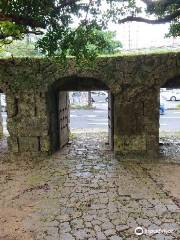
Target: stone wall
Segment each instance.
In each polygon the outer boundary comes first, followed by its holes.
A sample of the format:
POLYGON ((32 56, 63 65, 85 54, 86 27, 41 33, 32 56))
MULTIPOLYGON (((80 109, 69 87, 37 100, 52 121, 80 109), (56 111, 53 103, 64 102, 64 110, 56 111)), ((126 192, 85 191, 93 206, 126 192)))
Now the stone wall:
POLYGON ((165 54, 157 54, 130 56, 110 57, 97 59, 96 68, 77 69, 72 59, 65 70, 60 64, 44 59, 12 59, 0 60, 0 87, 7 96, 8 128, 10 135, 8 142, 10 151, 21 153, 27 152, 32 153, 48 153, 57 149, 57 119, 56 93, 60 90, 65 90, 102 89, 108 88, 114 96, 114 150, 117 155, 132 155, 137 154, 154 156, 158 153, 159 143, 159 89, 167 83, 173 86, 174 82, 180 86, 180 53, 169 53, 165 54))
POLYGON ((157 155, 159 147, 159 104, 158 99, 159 89, 151 89, 151 87, 148 91, 139 93, 131 98, 131 90, 129 89, 126 90, 126 94, 120 94, 115 97, 115 144, 115 151, 117 155, 139 155, 145 156, 146 155, 153 156, 157 155))
POLYGON ((46 98, 45 93, 29 90, 30 91, 25 91, 14 94, 7 92, 7 102, 8 124, 8 129, 10 136, 8 140, 9 148, 12 152, 18 152, 22 153, 27 152, 45 152, 49 151, 49 142, 48 129, 49 127, 47 122, 46 105, 46 98))

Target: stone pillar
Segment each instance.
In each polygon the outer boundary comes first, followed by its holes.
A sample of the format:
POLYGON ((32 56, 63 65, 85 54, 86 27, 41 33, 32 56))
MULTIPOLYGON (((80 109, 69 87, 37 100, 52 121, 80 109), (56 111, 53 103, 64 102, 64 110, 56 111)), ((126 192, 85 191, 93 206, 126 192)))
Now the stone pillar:
POLYGON ((1 93, 0 95, 0 139, 4 138, 3 137, 3 123, 2 112, 1 99, 1 93))
POLYGON ((9 148, 11 152, 22 153, 47 153, 49 150, 49 144, 48 129, 46 109, 46 104, 45 93, 38 92, 30 90, 31 91, 26 91, 13 94, 11 93, 7 94, 7 100, 8 122, 8 129, 10 136, 8 142, 9 148))
POLYGON ((141 156, 152 156, 157 155, 159 143, 159 115, 158 94, 158 90, 155 89, 142 92, 136 93, 136 89, 126 89, 123 93, 115 96, 114 103, 114 148, 116 156, 136 157, 141 156))
POLYGON ((159 111, 160 103, 159 99, 160 93, 160 88, 156 87, 155 87, 151 89, 150 89, 144 93, 144 128, 146 135, 146 151, 148 156, 157 156, 159 153, 159 111))

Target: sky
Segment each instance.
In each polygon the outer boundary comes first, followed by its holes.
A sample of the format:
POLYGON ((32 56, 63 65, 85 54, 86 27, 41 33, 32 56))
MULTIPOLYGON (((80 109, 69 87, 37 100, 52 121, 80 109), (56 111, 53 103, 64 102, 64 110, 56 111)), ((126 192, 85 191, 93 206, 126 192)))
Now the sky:
MULTIPOLYGON (((165 34, 168 33, 169 25, 170 24, 165 24, 153 25, 144 23, 130 22, 129 23, 121 24, 117 24, 109 23, 109 25, 108 30, 117 32, 116 33, 116 39, 120 41, 121 41, 122 45, 123 45, 123 49, 128 50, 159 47, 174 46, 180 45, 180 38, 165 38, 165 34)), ((77 27, 79 23, 80 19, 76 17, 74 17, 74 21, 72 25, 72 27, 77 27)), ((144 7, 144 4, 140 1, 142 0, 136 0, 138 7, 144 7)), ((107 10, 107 5, 104 4, 101 10, 103 11, 107 10)), ((141 15, 143 17, 147 17, 144 11, 141 15)), ((88 0, 83 0, 86 1, 90 1, 88 0)))
MULTIPOLYGON (((123 49, 128 50, 156 47, 160 47, 171 46, 179 44, 180 46, 180 38, 166 38, 164 34, 168 33, 169 25, 168 23, 166 24, 153 25, 151 24, 132 22, 128 22, 130 23, 120 24, 112 24, 114 23, 109 24, 108 30, 117 32, 116 33, 116 39, 122 42, 123 48, 123 49)), ((143 9, 145 8, 145 4, 140 0, 136 0, 137 6, 142 8, 143 9)), ((101 10, 106 11, 109 6, 105 3, 104 3, 101 10)), ((147 18, 146 14, 143 10, 140 16, 143 17, 147 18)), ((85 0, 83 1, 87 1, 89 0, 85 0)))
MULTIPOLYGON (((128 50, 135 49, 148 48, 153 47, 157 47, 172 46, 178 44, 180 45, 180 38, 166 38, 165 35, 168 31, 169 27, 169 23, 156 25, 149 24, 145 23, 130 22, 123 24, 119 25, 111 24, 109 26, 109 30, 114 31, 116 31, 117 36, 116 38, 122 42, 123 46, 123 48, 128 50)), ((142 7, 142 10, 145 6, 145 4, 140 0, 136 0, 137 4, 138 7, 142 7)), ((147 18, 146 13, 142 11, 141 16, 142 17, 143 17, 147 18)))
POLYGON ((144 23, 140 23, 132 22, 131 23, 127 23, 120 25, 110 24, 109 26, 109 30, 114 31, 116 31, 117 36, 115 37, 122 42, 124 50, 125 49, 137 49, 141 48, 158 47, 169 46, 174 45, 179 43, 180 45, 180 40, 178 37, 177 39, 171 38, 165 38, 165 34, 168 33, 169 25, 169 24, 152 25, 144 23))

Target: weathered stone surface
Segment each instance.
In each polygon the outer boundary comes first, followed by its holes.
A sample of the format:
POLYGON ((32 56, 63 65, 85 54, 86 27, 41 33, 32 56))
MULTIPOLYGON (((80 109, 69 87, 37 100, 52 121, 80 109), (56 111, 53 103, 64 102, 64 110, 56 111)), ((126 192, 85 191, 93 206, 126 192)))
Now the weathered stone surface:
POLYGON ((180 53, 175 53, 123 56, 103 58, 97 58, 96 69, 77 69, 73 60, 69 60, 67 69, 64 71, 61 65, 46 59, 15 59, 13 63, 11 59, 0 59, 0 86, 6 95, 7 99, 8 125, 8 130, 10 134, 9 145, 9 149, 13 152, 33 151, 42 152, 51 152, 59 149, 59 137, 68 138, 58 131, 59 125, 67 120, 65 118, 59 122, 58 115, 58 91, 81 90, 109 90, 115 98, 111 106, 114 113, 113 131, 114 135, 114 148, 116 155, 134 155, 138 154, 156 156, 159 150, 159 91, 160 87, 180 87, 180 70, 179 65, 180 53), (29 146, 26 144, 29 140, 29 146), (25 138, 29 138, 26 142, 25 138))
POLYGON ((174 199, 175 195, 179 200, 179 175, 180 165, 176 164, 167 165, 166 163, 140 163, 123 161, 119 162, 114 157, 112 151, 108 151, 104 149, 104 144, 107 140, 107 133, 96 133, 74 133, 76 136, 71 145, 64 148, 50 157, 36 158, 37 162, 20 160, 8 162, 1 154, 0 165, 0 236, 3 240, 7 239, 48 240, 79 240, 117 240, 126 239, 130 240, 179 239, 179 218, 180 208, 174 199), (139 237, 135 233, 135 227, 140 226, 144 229, 150 232, 139 237), (163 231, 157 234, 153 234, 152 230, 156 231, 159 229, 163 231), (164 230, 169 231, 169 233, 165 235, 164 230), (159 191, 164 194, 159 195, 159 191))
POLYGON ((20 152, 38 152, 39 150, 39 139, 36 137, 19 137, 19 144, 20 152))

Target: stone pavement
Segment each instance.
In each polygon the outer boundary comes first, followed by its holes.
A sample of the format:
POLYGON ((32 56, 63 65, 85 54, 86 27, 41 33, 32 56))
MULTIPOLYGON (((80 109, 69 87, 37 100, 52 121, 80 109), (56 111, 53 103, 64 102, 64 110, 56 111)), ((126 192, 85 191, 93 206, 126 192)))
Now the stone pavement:
POLYGON ((141 163, 126 161, 117 161, 105 143, 107 141, 107 137, 105 133, 93 133, 89 134, 76 133, 69 145, 49 158, 41 159, 36 158, 30 161, 26 159, 10 160, 6 154, 0 159, 0 240, 96 240, 125 240, 152 239, 163 240, 179 239, 180 234, 179 230, 180 216, 179 200, 180 198, 179 185, 180 181, 179 177, 180 165, 176 164, 150 163, 141 163), (143 232, 142 236, 135 234, 136 227, 141 227, 137 233, 143 232))

